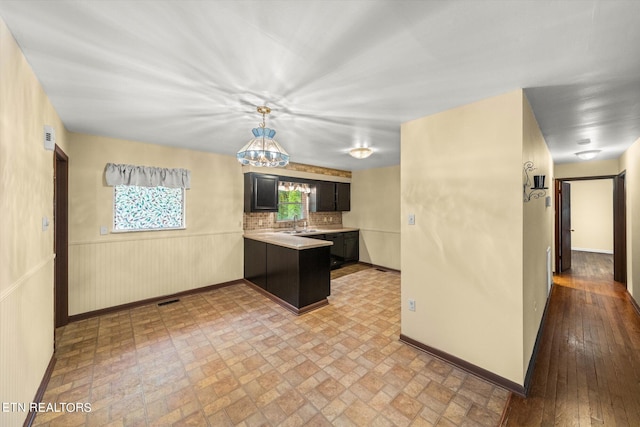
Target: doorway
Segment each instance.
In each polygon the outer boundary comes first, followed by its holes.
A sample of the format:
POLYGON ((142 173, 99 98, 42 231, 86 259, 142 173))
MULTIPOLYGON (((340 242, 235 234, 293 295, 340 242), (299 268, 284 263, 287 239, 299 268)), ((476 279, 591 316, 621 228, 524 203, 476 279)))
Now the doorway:
POLYGON ((625 180, 625 171, 618 175, 567 178, 557 179, 555 183, 555 199, 556 203, 555 220, 555 259, 556 273, 561 273, 571 269, 572 265, 571 253, 573 228, 571 222, 571 182, 608 179, 613 180, 612 199, 612 204, 604 203, 612 208, 613 264, 614 280, 626 284, 626 222, 625 211, 626 205, 625 180))
MULTIPOLYGON (((54 327, 57 328, 68 324, 68 157, 56 144, 54 154, 54 250, 55 254, 54 273, 54 327)), ((55 346, 55 335, 54 337, 54 348, 55 346)))

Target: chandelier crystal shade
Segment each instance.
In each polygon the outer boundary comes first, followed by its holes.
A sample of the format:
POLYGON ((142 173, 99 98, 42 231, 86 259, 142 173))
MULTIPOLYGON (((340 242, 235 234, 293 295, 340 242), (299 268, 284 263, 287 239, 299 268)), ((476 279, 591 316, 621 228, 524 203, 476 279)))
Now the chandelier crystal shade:
POLYGON ((271 112, 270 108, 265 106, 261 106, 256 109, 264 117, 258 128, 251 129, 254 136, 237 154, 237 159, 241 164, 262 167, 285 167, 289 162, 289 155, 274 138, 276 131, 265 126, 265 115, 271 112))

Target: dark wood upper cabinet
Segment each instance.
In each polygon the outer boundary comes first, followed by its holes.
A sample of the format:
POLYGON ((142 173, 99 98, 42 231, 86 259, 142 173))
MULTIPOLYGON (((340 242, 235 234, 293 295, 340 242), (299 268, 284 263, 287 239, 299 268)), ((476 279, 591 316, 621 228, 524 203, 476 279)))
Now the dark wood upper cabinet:
POLYGON ((279 177, 274 175, 268 175, 248 173, 244 175, 245 192, 244 207, 245 212, 276 212, 278 209, 278 185, 279 177))
POLYGON ((323 181, 315 181, 315 187, 311 194, 310 212, 327 212, 336 210, 336 183, 323 181))
POLYGON ((350 211, 350 183, 335 183, 336 199, 336 211, 350 211))
POLYGON ((309 211, 314 212, 350 211, 350 183, 320 181, 262 174, 250 172, 244 175, 244 212, 278 212, 278 186, 279 180, 288 181, 299 181, 308 184, 312 189, 309 201, 309 211))

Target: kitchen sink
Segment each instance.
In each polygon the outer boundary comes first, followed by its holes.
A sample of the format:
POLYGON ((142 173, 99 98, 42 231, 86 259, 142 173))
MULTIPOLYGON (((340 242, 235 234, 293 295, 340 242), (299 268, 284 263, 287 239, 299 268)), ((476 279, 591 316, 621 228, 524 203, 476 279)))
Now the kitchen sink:
POLYGON ((287 234, 300 234, 316 232, 318 230, 312 229, 308 229, 306 230, 288 230, 280 231, 280 233, 287 234))

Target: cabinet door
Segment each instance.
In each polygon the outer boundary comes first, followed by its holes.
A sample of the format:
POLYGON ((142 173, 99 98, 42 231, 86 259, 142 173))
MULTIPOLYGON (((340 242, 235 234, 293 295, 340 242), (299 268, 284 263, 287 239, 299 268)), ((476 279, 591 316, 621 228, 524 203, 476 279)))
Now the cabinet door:
POLYGON ((350 211, 350 183, 336 183, 336 211, 350 211))
POLYGON ((299 251, 292 249, 270 244, 267 247, 267 291, 299 309, 299 290, 300 286, 299 277, 299 251))
POLYGON ((250 281, 256 285, 264 289, 267 289, 267 251, 266 253, 267 243, 244 238, 244 278, 250 281))
POLYGON ((276 176, 250 173, 245 175, 245 212, 276 212, 278 209, 278 184, 279 178, 276 176))
POLYGON ((356 230, 356 232, 350 232, 344 233, 344 257, 345 261, 359 261, 359 234, 356 230))
POLYGON ((316 212, 323 212, 334 211, 336 210, 335 201, 335 183, 331 182, 317 181, 315 184, 315 192, 312 196, 311 211, 316 212))
POLYGON ((330 253, 332 257, 337 257, 344 260, 344 238, 343 233, 333 233, 331 234, 326 234, 326 240, 334 242, 330 249, 330 253))

